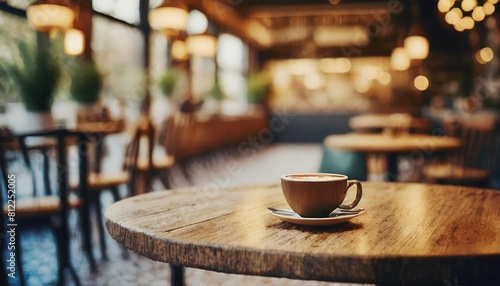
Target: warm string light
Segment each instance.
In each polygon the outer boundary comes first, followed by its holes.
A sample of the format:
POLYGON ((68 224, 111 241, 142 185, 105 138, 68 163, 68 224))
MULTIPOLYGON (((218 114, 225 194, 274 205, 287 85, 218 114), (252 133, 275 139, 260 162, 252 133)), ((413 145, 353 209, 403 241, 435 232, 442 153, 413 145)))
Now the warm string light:
POLYGON ((461 1, 451 0, 439 0, 437 4, 438 10, 445 15, 445 21, 449 24, 453 26, 455 30, 460 32, 473 29, 476 23, 484 20, 487 16, 492 15, 495 11, 495 5, 499 0, 487 0, 481 5, 478 4, 477 0, 465 0, 461 1))
POLYGON ((419 75, 414 78, 414 86, 417 90, 422 91, 423 91, 427 90, 430 84, 428 79, 426 76, 422 75, 419 75))

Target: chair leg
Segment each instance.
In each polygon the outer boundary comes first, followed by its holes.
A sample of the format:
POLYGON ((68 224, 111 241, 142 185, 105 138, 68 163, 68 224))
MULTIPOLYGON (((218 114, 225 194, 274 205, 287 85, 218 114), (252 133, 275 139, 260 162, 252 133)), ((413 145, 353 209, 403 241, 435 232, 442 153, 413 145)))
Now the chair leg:
POLYGON ((180 165, 180 169, 183 175, 189 183, 192 183, 192 179, 191 175, 188 170, 187 165, 187 163, 186 162, 182 162, 180 165))
POLYGON ((169 178, 169 170, 167 169, 163 169, 165 170, 161 170, 159 176, 158 176, 161 182, 165 189, 170 189, 172 188, 171 185, 169 178))
POLYGON ((113 197, 115 203, 116 202, 120 200, 119 190, 118 187, 114 187, 110 188, 110 191, 113 197))
POLYGON ((100 199, 99 193, 95 194, 93 194, 93 198, 95 202, 95 207, 96 217, 99 234, 100 245, 102 257, 103 260, 107 261, 108 259, 106 247, 105 233, 104 226, 104 222, 102 214, 102 205, 100 199))
POLYGON ((175 265, 170 265, 171 273, 171 285, 174 286, 180 286, 184 285, 184 267, 175 265))
POLYGON ((43 149, 42 151, 43 159, 43 174, 44 186, 44 190, 46 195, 51 195, 50 176, 50 166, 49 164, 50 160, 48 155, 48 151, 47 149, 43 149))

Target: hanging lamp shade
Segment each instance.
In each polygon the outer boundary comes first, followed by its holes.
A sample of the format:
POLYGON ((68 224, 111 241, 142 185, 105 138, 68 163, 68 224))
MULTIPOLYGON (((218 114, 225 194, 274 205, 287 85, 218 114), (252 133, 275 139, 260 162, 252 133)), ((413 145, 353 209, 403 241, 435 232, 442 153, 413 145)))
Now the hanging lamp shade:
POLYGON ((186 30, 188 15, 187 6, 183 2, 176 0, 167 0, 161 5, 151 10, 148 15, 149 21, 150 26, 154 29, 162 32, 166 37, 170 37, 175 36, 182 32, 186 30))
POLYGON ((74 11, 70 8, 68 2, 61 0, 38 0, 26 8, 26 14, 29 24, 37 30, 40 31, 47 32, 53 30, 66 30, 72 28, 75 17, 74 11))
POLYGON ((404 47, 408 55, 412 59, 422 60, 428 57, 429 51, 429 43, 423 32, 423 29, 421 23, 421 19, 418 4, 413 3, 411 7, 412 17, 412 25, 409 32, 408 36, 404 40, 404 47))
POLYGON ((203 33, 205 34, 192 35, 187 38, 186 41, 187 50, 190 55, 202 57, 214 57, 217 52, 217 38, 207 33, 203 33))

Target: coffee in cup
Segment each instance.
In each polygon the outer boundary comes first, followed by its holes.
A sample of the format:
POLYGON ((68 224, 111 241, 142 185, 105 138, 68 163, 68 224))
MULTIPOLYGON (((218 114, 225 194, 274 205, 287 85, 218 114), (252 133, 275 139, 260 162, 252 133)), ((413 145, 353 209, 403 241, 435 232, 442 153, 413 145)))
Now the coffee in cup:
POLYGON ((358 204, 362 196, 362 186, 360 182, 356 180, 348 180, 347 176, 339 174, 319 173, 306 173, 304 174, 289 174, 281 176, 281 183, 284 196, 293 211, 303 217, 328 217, 331 212, 337 208, 346 209, 352 209, 358 204), (352 203, 345 205, 342 204, 346 196, 348 189, 353 185, 357 185, 356 197, 352 203))

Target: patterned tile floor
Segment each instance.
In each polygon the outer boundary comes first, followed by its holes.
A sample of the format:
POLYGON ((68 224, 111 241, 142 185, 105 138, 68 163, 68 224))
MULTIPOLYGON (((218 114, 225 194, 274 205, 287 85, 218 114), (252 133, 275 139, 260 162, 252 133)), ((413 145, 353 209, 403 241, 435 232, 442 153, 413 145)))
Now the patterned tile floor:
MULTIPOLYGON (((228 161, 235 161, 240 165, 243 171, 239 177, 225 177, 224 184, 230 186, 261 183, 279 183, 280 174, 298 172, 313 172, 317 170, 321 156, 321 146, 317 144, 282 144, 268 146, 250 155, 244 156, 234 151, 224 151, 194 160, 188 166, 188 170, 192 177, 192 184, 199 186, 221 178, 228 161)), ((71 259, 83 285, 168 285, 170 276, 168 264, 156 262, 127 251, 128 258, 123 257, 123 248, 108 236, 107 240, 109 261, 102 261, 97 246, 94 253, 98 263, 97 273, 90 273, 87 261, 82 254, 77 225, 76 216, 72 216, 71 259)), ((56 280, 56 253, 51 232, 47 229, 31 229, 20 234, 23 245, 23 263, 28 285, 54 285, 56 280)), ((187 268, 185 272, 186 278, 186 285, 317 285, 347 285, 343 284, 312 281, 302 281, 279 278, 272 278, 219 273, 196 269, 187 268)), ((188 182, 180 176, 180 171, 174 169, 170 176, 175 187, 187 186, 188 182)), ((103 196, 104 208, 111 202, 111 197, 103 196)), ((67 274, 67 285, 75 285, 67 274)), ((158 181, 154 189, 163 189, 158 181)), ((11 285, 18 285, 17 280, 11 280, 11 285)), ((93 237, 93 241, 98 242, 97 237, 93 237)))

